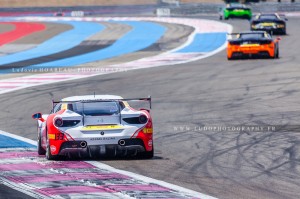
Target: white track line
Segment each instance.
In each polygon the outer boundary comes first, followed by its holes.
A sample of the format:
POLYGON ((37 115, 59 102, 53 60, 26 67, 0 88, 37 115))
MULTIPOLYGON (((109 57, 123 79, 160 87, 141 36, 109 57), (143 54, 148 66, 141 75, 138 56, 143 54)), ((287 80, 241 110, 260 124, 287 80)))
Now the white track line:
POLYGON ((0 134, 5 136, 13 138, 24 142, 29 144, 37 146, 37 145, 36 141, 34 141, 30 139, 20 136, 13 134, 0 130, 0 134))
MULTIPOLYGON (((131 172, 118 169, 112 167, 108 165, 95 161, 84 161, 98 168, 125 175, 130 177, 150 184, 151 183, 159 185, 163 187, 169 188, 169 189, 181 192, 181 193, 185 193, 194 197, 199 197, 202 199, 217 199, 217 198, 200 193, 189 189, 178 186, 173 184, 158 180, 148 177, 131 172)), ((17 190, 34 197, 39 196, 40 198, 40 195, 36 193, 29 189, 27 190, 23 188, 19 188, 17 184, 0 178, 0 182, 1 182, 10 187, 17 190)), ((4 131, 0 130, 0 134, 9 137, 37 146, 37 142, 27 138, 9 133, 4 131)), ((8 149, 9 150, 16 150, 23 149, 24 151, 24 148, 14 148, 12 149, 8 149)), ((3 149, 0 150, 1 151, 7 151, 7 149, 3 149)))

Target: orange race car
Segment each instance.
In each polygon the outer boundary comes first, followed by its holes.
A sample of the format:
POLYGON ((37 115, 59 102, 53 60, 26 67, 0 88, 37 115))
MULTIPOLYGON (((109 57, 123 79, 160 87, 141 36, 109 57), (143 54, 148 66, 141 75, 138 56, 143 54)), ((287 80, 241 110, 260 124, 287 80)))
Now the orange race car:
POLYGON ((231 60, 236 58, 249 57, 262 57, 260 56, 274 58, 279 58, 279 42, 280 38, 273 39, 270 34, 264 31, 248 31, 250 32, 245 32, 232 34, 232 35, 236 35, 236 38, 228 40, 227 52, 227 56, 228 60, 231 60))

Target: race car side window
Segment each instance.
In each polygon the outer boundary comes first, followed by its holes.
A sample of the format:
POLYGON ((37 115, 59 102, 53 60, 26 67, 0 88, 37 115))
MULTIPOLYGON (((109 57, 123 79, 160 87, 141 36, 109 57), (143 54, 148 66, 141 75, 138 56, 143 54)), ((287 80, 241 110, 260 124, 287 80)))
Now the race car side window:
POLYGON ((120 100, 119 104, 120 106, 120 110, 122 110, 127 106, 124 104, 128 102, 121 102, 120 100))
POLYGON ((52 111, 51 112, 51 113, 55 113, 61 110, 61 108, 62 104, 56 104, 52 111))
POLYGON ((73 106, 73 104, 68 104, 67 107, 68 110, 73 111, 74 111, 73 106))

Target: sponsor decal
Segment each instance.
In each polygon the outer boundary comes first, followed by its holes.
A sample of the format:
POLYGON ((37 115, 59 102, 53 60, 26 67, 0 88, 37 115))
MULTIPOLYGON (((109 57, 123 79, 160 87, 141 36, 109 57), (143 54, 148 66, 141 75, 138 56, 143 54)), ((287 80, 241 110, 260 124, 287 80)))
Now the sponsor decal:
POLYGON ((256 47, 260 45, 258 44, 244 44, 240 46, 244 47, 256 47))
POLYGON ((117 138, 113 137, 101 137, 97 138, 92 138, 89 140, 114 140, 117 138))
POLYGON ((120 125, 104 125, 100 126, 86 126, 81 129, 83 131, 88 131, 103 130, 110 130, 121 129, 125 129, 120 125))
POLYGON ((261 23, 262 26, 274 26, 274 23, 261 23))
POLYGON ((56 151, 56 147, 53 145, 51 145, 50 148, 51 152, 55 152, 56 151))

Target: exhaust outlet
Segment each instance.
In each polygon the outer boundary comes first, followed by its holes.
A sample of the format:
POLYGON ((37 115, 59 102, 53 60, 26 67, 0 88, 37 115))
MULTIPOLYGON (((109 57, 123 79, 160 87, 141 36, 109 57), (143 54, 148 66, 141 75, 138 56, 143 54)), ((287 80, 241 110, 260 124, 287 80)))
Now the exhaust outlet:
POLYGON ((83 141, 80 143, 80 145, 83 149, 84 148, 87 146, 87 142, 83 141))
POLYGON ((124 146, 126 144, 125 140, 119 140, 119 142, 118 142, 120 146, 124 146))

